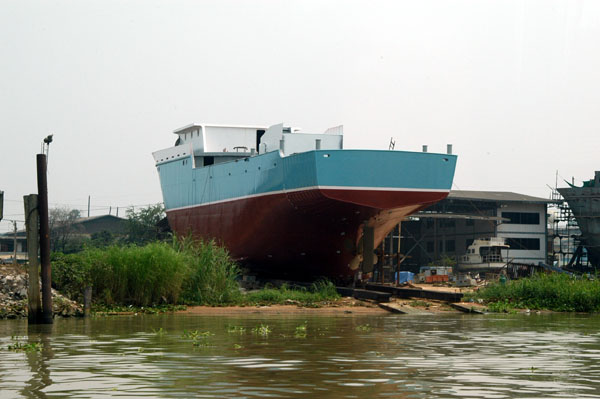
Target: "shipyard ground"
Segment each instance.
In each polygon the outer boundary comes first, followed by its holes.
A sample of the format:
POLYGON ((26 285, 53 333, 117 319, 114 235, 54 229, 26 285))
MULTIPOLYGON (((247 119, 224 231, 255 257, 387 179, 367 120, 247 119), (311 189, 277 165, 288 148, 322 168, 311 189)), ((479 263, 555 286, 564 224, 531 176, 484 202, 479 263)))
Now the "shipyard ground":
POLYGON ((382 307, 377 301, 356 299, 351 297, 343 297, 335 301, 330 301, 309 306, 304 306, 296 303, 256 306, 226 306, 222 307, 200 306, 189 306, 184 310, 178 311, 179 314, 200 315, 245 315, 249 314, 282 315, 288 314, 293 315, 301 314, 314 315, 334 315, 338 316, 347 315, 386 315, 392 313, 460 313, 461 311, 452 307, 448 302, 438 300, 417 298, 400 299, 394 298, 385 304, 394 307, 404 309, 400 312, 391 310, 386 306, 382 307))

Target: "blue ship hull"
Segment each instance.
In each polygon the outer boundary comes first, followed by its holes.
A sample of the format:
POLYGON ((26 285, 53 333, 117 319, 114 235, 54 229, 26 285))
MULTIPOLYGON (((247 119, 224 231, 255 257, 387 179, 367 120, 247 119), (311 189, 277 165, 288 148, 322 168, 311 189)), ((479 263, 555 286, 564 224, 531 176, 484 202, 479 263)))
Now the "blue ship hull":
POLYGON ((365 226, 375 228, 375 246, 406 216, 446 197, 451 187, 456 164, 456 156, 443 154, 366 150, 317 150, 281 157, 278 151, 195 169, 192 156, 159 164, 158 168, 165 205, 170 224, 177 234, 192 234, 199 238, 214 239, 227 247, 236 259, 274 271, 307 276, 347 277, 354 274, 361 254, 361 237, 365 226))

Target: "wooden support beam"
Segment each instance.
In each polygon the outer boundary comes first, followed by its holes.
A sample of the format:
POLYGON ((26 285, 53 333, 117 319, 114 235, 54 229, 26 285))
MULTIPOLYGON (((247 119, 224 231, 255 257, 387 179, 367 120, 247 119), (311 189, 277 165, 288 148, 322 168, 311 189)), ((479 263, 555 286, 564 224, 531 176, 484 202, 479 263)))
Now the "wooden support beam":
POLYGON ((375 260, 374 253, 374 228, 366 225, 365 223, 363 231, 363 258, 362 273, 369 273, 373 272, 374 260, 375 260))
POLYGON ((39 264, 38 259, 39 241, 38 237, 39 231, 38 196, 35 194, 24 196, 24 202, 25 218, 29 264, 28 269, 28 321, 32 324, 37 324, 41 322, 42 318, 42 309, 40 300, 39 279, 39 264))

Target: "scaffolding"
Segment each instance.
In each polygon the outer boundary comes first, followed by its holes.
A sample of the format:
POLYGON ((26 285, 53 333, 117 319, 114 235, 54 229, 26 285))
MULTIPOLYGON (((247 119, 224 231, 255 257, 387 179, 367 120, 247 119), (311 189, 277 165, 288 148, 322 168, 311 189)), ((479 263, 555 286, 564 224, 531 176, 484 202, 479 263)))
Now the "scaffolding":
POLYGON ((556 188, 552 188, 551 197, 552 201, 549 205, 549 211, 552 215, 553 219, 549 225, 549 236, 552 240, 550 244, 551 252, 550 256, 551 262, 556 266, 567 269, 581 271, 591 268, 587 257, 587 253, 581 242, 581 231, 578 225, 577 221, 568 204, 556 188))

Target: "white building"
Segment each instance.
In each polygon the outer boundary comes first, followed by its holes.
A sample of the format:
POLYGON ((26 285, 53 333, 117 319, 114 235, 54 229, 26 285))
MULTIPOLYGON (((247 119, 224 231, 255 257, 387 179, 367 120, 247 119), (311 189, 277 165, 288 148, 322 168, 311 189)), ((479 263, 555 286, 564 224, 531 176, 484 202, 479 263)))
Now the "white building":
POLYGON ((402 245, 401 252, 405 254, 410 251, 411 259, 409 263, 415 266, 419 264, 424 265, 446 257, 456 259, 465 254, 467 248, 475 238, 496 237, 504 238, 511 248, 503 253, 503 257, 518 263, 530 264, 547 263, 548 244, 547 215, 547 206, 551 200, 510 192, 474 191, 451 191, 446 199, 416 214, 413 220, 402 223, 402 245))

